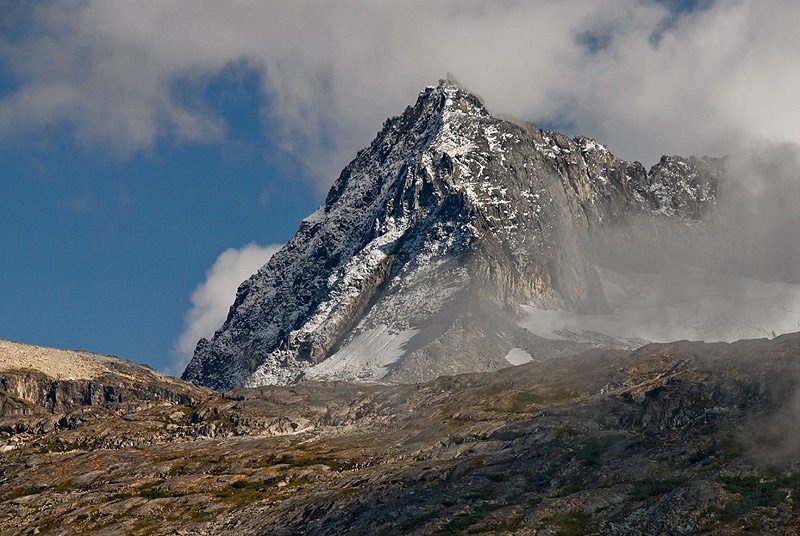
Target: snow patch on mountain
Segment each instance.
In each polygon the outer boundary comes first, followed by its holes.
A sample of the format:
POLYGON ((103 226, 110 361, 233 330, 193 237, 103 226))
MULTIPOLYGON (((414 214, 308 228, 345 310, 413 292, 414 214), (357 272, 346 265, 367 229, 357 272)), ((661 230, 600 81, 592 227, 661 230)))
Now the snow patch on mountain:
POLYGON ((512 365, 521 365, 529 362, 533 360, 533 357, 529 353, 524 350, 516 347, 511 349, 505 357, 505 360, 509 362, 512 365))
POLYGON ((409 329, 392 333, 387 325, 381 325, 356 335, 349 344, 320 363, 305 370, 303 378, 313 380, 326 379, 333 380, 337 379, 348 380, 376 381, 386 376, 391 365, 396 362, 409 352, 409 344, 420 329, 409 329))

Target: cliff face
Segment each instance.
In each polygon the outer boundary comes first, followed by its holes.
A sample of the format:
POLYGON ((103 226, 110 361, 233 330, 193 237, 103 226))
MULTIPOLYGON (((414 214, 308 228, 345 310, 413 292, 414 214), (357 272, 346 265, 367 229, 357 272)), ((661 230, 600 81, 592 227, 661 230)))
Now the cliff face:
POLYGON ((206 390, 160 374, 150 368, 124 359, 87 352, 53 349, 0 340, 0 432, 27 433, 40 433, 53 430, 55 426, 75 420, 84 409, 91 408, 101 411, 109 406, 144 407, 163 404, 171 405, 192 404, 207 395, 206 390))
POLYGON ((400 382, 425 380, 443 374, 496 369, 509 365, 504 357, 517 343, 515 316, 519 303, 586 313, 605 312, 609 307, 593 263, 604 248, 606 229, 614 228, 618 242, 634 235, 650 236, 654 220, 696 221, 713 201, 722 161, 664 157, 648 174, 640 163, 617 160, 603 145, 584 137, 571 139, 528 123, 511 122, 491 116, 478 98, 450 78, 424 90, 403 115, 387 120, 375 140, 344 169, 319 210, 303 221, 296 235, 258 273, 242 284, 226 321, 211 340, 201 340, 182 378, 216 389, 293 382, 306 378, 381 379, 400 382))

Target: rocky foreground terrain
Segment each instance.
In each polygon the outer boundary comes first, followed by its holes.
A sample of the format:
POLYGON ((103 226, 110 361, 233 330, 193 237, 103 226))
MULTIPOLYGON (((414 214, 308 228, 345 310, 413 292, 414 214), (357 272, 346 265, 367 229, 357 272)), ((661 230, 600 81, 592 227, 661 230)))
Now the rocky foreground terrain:
POLYGON ((44 349, 0 341, 0 535, 39 534, 167 535, 412 534, 448 535, 461 534, 571 535, 588 534, 798 534, 800 521, 800 333, 770 339, 711 344, 688 342, 649 345, 635 351, 603 350, 485 373, 461 375, 413 385, 319 382, 235 390, 221 394, 166 377, 131 362, 92 354, 44 349))

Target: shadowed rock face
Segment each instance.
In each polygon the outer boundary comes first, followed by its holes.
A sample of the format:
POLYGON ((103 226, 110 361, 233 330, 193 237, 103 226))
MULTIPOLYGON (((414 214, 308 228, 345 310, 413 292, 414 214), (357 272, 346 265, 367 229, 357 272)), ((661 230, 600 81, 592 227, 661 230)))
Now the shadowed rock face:
POLYGON ((52 431, 68 414, 79 415, 87 408, 98 408, 99 412, 109 407, 141 407, 154 404, 190 404, 208 395, 206 390, 158 373, 150 368, 125 359, 86 352, 45 348, 0 340, 0 432, 13 433, 52 431))
POLYGON ((608 304, 594 266, 599 252, 607 250, 604 229, 615 228, 614 240, 625 244, 633 235, 646 242, 662 221, 696 221, 713 201, 722 160, 664 158, 648 174, 640 163, 620 161, 599 143, 582 136, 574 139, 530 125, 492 117, 478 98, 449 78, 422 92, 415 105, 397 117, 387 120, 375 140, 344 169, 319 210, 302 223, 296 235, 258 273, 242 284, 226 321, 211 340, 201 340, 182 378, 214 389, 290 383, 306 378, 382 379, 397 382, 426 380, 444 374, 497 369, 509 365, 503 358, 514 345, 515 313, 520 303, 587 313, 607 312, 608 304), (365 339, 377 340, 377 333, 383 334, 378 345, 389 360, 367 363, 354 357, 365 339))
MULTIPOLYGON (((468 534, 749 534, 756 528, 768 534, 791 535, 800 531, 800 441, 796 434, 800 408, 800 333, 775 338, 711 344, 684 341, 649 345, 635 351, 602 350, 495 371, 442 378, 425 383, 384 385, 343 382, 305 382, 296 385, 238 389, 222 394, 173 381, 172 388, 199 395, 187 402, 171 399, 92 403, 61 414, 51 414, 45 399, 24 401, 42 420, 55 419, 49 427, 13 427, 13 422, 31 423, 31 415, 4 413, 0 418, 0 536, 23 534, 126 534, 255 535, 468 534)), ((21 401, 2 391, 3 408, 21 401)))

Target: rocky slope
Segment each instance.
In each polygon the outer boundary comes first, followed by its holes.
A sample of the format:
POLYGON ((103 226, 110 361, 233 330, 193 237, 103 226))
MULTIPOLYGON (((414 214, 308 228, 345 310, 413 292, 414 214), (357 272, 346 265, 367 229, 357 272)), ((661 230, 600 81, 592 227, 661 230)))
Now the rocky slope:
POLYGON ((605 147, 587 137, 570 138, 529 124, 492 117, 479 99, 450 77, 422 92, 415 105, 397 117, 387 120, 375 140, 344 169, 319 210, 304 221, 291 241, 239 289, 227 319, 211 340, 201 340, 182 378, 217 389, 331 378, 421 382, 443 374, 499 369, 509 364, 505 357, 514 347, 535 347, 537 353, 551 355, 573 351, 575 347, 537 341, 516 325, 520 304, 585 313, 607 312, 610 308, 593 263, 613 263, 633 240, 650 245, 658 227, 662 233, 697 222, 714 202, 717 182, 724 168, 724 160, 665 157, 648 173, 640 163, 617 160, 605 147))
POLYGON ((148 367, 124 359, 87 352, 47 348, 0 340, 0 434, 38 433, 51 431, 71 419, 80 419, 79 415, 87 409, 98 408, 102 412, 109 406, 139 408, 155 404, 189 404, 207 395, 206 390, 158 373, 148 367))
MULTIPOLYGON (((800 410, 800 333, 775 338, 711 344, 688 342, 649 345, 635 351, 603 350, 486 373, 467 374, 414 385, 317 382, 236 390, 222 394, 185 385, 186 392, 203 395, 183 401, 168 398, 128 405, 123 402, 84 405, 63 415, 51 430, 0 431, 0 536, 23 534, 238 535, 413 534, 614 535, 677 534, 796 534, 800 529, 800 438, 796 433, 800 410)), ((48 414, 46 398, 28 403, 48 414)))

